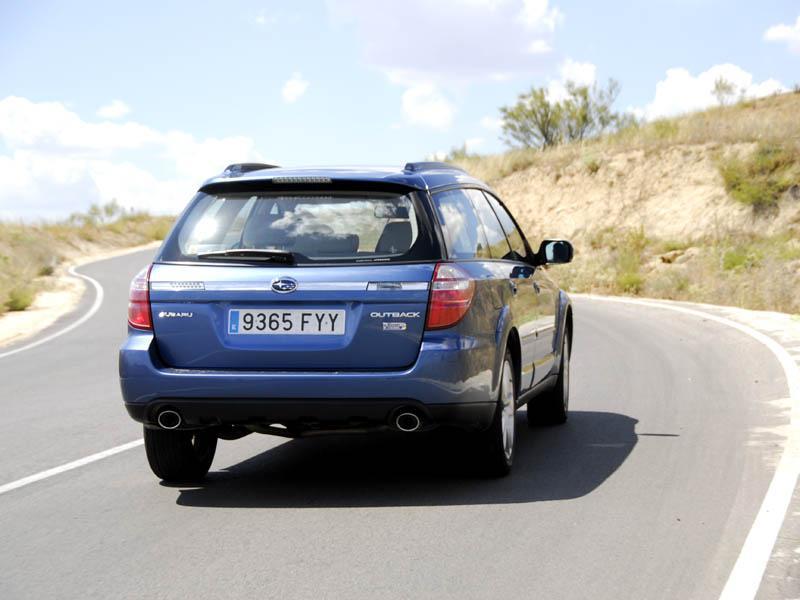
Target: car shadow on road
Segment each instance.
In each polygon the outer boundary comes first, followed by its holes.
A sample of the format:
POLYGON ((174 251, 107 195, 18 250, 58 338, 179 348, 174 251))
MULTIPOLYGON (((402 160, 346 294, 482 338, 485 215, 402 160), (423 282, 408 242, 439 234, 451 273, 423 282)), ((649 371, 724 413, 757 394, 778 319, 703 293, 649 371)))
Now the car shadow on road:
POLYGON ((626 415, 605 412, 573 411, 566 426, 528 429, 523 410, 517 416, 517 454, 512 475, 502 479, 488 479, 476 474, 474 445, 457 432, 434 432, 430 434, 322 437, 292 440, 221 471, 212 471, 204 483, 196 487, 180 489, 177 503, 184 506, 260 508, 365 507, 455 505, 531 502, 577 498, 592 492, 621 466, 637 443, 636 420, 626 415))

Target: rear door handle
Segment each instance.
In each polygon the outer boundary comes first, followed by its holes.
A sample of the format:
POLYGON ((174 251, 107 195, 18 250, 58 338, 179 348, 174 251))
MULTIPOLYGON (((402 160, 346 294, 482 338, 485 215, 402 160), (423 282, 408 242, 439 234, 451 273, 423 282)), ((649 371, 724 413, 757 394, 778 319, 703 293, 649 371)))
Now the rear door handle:
POLYGON ((515 281, 510 281, 510 287, 513 294, 516 294, 518 290, 518 287, 515 281))

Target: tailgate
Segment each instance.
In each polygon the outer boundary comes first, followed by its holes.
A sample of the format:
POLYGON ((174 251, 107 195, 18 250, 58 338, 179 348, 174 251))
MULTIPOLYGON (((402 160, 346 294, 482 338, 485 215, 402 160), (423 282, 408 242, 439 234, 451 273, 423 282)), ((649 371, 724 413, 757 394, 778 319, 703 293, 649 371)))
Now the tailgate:
POLYGON ((150 279, 150 293, 155 339, 161 358, 168 366, 178 368, 226 370, 336 370, 397 369, 409 366, 416 360, 423 335, 430 282, 434 268, 432 264, 307 267, 154 264, 150 279))

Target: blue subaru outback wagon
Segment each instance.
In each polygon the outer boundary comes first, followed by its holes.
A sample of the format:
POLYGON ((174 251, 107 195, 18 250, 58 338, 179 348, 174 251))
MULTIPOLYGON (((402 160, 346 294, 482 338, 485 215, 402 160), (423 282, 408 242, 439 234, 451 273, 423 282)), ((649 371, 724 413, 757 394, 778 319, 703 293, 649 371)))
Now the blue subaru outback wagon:
POLYGON ((546 240, 534 252, 509 211, 487 185, 458 169, 442 163, 409 163, 402 169, 285 169, 251 163, 233 165, 204 184, 178 220, 154 260, 131 282, 128 337, 120 351, 119 370, 123 398, 129 415, 144 425, 145 448, 152 471, 166 481, 201 479, 210 468, 218 439, 236 439, 253 432, 291 437, 315 434, 393 430, 410 434, 446 425, 470 432, 483 464, 494 476, 509 473, 515 454, 515 409, 526 403, 529 424, 559 424, 567 420, 572 319, 571 301, 548 277, 547 264, 570 262, 574 251, 568 241, 546 240))

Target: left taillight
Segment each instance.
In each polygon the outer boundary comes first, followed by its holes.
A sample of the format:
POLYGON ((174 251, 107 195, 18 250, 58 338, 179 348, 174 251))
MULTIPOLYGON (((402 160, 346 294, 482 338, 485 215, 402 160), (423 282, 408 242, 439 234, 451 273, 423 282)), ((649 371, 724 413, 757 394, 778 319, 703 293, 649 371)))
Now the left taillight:
POLYGON ((128 322, 130 326, 137 329, 148 330, 152 330, 152 322, 149 292, 149 281, 152 264, 144 268, 133 278, 130 288, 128 310, 128 322))
POLYGON ((464 269, 453 263, 439 263, 435 266, 431 287, 426 325, 426 329, 430 330, 447 328, 455 325, 465 316, 469 309, 475 293, 475 283, 464 269))

